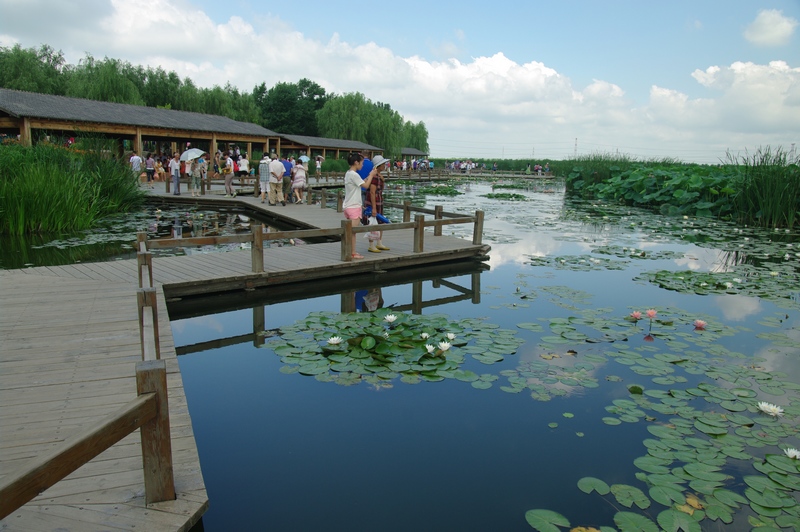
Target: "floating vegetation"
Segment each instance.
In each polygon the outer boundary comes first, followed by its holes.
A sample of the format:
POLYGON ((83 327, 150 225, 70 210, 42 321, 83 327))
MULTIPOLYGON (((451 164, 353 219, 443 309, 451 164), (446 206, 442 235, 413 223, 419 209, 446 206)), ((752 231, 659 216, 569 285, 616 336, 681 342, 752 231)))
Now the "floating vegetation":
POLYGON ((648 251, 631 247, 632 248, 616 245, 607 245, 597 247, 592 249, 592 253, 611 255, 620 258, 640 259, 661 260, 667 259, 668 260, 683 258, 685 253, 667 250, 648 251))
POLYGON ((625 270, 628 261, 621 261, 603 258, 596 258, 584 255, 577 256, 530 256, 530 261, 531 265, 539 267, 548 267, 560 270, 581 271, 618 270, 625 270))
POLYGON ((433 185, 421 186, 416 189, 417 194, 433 196, 457 196, 464 193, 459 191, 453 185, 447 184, 431 184, 433 185))
POLYGON ((520 194, 508 193, 490 193, 480 196, 490 199, 494 199, 512 201, 528 201, 528 197, 524 195, 520 194))
POLYGON ((267 341, 263 346, 272 349, 286 366, 281 368, 282 373, 300 373, 324 382, 334 382, 341 385, 352 385, 364 382, 380 387, 391 387, 396 379, 407 384, 416 384, 423 381, 435 382, 447 379, 454 379, 470 383, 476 389, 489 389, 499 376, 492 374, 479 374, 461 368, 468 356, 484 365, 492 365, 515 353, 522 342, 515 333, 479 319, 466 319, 455 321, 442 314, 421 316, 396 313, 383 309, 371 313, 353 314, 313 313, 291 326, 282 328, 279 336, 267 341))

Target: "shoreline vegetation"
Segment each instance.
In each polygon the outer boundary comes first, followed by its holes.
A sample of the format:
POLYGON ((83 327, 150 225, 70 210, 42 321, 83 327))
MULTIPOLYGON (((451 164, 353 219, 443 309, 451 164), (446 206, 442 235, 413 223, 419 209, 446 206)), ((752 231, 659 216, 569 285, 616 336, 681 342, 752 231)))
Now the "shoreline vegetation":
POLYGON ((116 142, 102 139, 82 139, 79 149, 61 147, 43 142, 29 148, 15 143, 0 144, 0 233, 15 235, 38 233, 60 233, 91 228, 100 218, 119 212, 126 212, 144 201, 145 194, 139 187, 138 176, 134 176, 124 161, 108 155, 116 142))
MULTIPOLYGON (((798 157, 780 147, 774 148, 767 146, 743 155, 728 153, 719 165, 688 164, 672 159, 642 161, 624 156, 598 153, 573 159, 549 161, 553 176, 564 179, 567 196, 594 199, 655 210, 665 215, 714 217, 752 226, 793 229, 800 218, 800 170, 798 157)), ((37 233, 60 233, 90 228, 102 217, 129 210, 143 202, 145 194, 139 187, 138 178, 131 173, 126 161, 112 156, 114 140, 88 138, 69 148, 41 142, 32 147, 25 147, 11 141, 0 145, 0 233, 18 235, 37 233)), ((500 170, 524 168, 528 160, 497 160, 500 170)))

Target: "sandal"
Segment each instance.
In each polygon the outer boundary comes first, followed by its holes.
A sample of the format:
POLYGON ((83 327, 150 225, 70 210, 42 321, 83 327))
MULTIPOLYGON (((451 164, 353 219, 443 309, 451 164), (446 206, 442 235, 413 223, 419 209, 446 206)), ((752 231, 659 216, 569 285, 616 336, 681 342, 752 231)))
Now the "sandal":
POLYGON ((357 253, 353 253, 352 255, 352 259, 363 259, 364 257, 364 256, 357 253))

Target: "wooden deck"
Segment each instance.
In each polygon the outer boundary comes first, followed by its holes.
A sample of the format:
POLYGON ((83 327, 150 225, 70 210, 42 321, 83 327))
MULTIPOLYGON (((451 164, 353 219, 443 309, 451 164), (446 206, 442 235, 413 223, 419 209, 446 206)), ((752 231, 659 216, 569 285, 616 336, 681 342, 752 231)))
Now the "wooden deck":
MULTIPOLYGON (((177 500, 145 506, 141 445, 138 430, 106 451, 0 522, 0 530, 188 530, 209 507, 166 307, 166 299, 314 280, 339 279, 368 275, 373 279, 388 271, 428 264, 446 268, 448 261, 485 257, 489 247, 426 231, 424 252, 413 253, 413 230, 387 231, 383 240, 392 250, 375 254, 366 252, 367 241, 359 235, 355 248, 366 257, 362 260, 342 262, 340 242, 264 247, 264 273, 253 273, 250 250, 154 258, 153 263, 158 302, 161 359, 166 359, 174 472, 177 500)), ((136 259, 0 271, 0 290, 3 296, 0 312, 0 336, 3 345, 0 361, 0 479, 33 458, 49 451, 67 438, 136 397, 135 365, 141 358, 136 299, 138 281, 136 259)), ((297 227, 314 228, 341 227, 342 214, 319 206, 297 205, 271 207, 250 196, 227 198, 215 193, 198 198, 152 193, 169 201, 223 204, 259 210, 297 227)))
MULTIPOLYGON (((137 286, 135 275, 109 280, 108 270, 98 263, 52 268, 0 271, 0 285, 3 295, 0 311, 0 336, 3 345, 0 368, 0 476, 5 476, 32 458, 46 453, 71 436, 137 397, 134 367, 141 357, 135 290, 137 286)), ((159 300, 159 323, 162 357, 167 364, 173 463, 177 500, 145 506, 141 444, 138 430, 124 439, 0 522, 0 530, 187 530, 204 514, 208 502, 163 295, 159 300)), ((126 265, 135 273, 135 264, 126 265)))

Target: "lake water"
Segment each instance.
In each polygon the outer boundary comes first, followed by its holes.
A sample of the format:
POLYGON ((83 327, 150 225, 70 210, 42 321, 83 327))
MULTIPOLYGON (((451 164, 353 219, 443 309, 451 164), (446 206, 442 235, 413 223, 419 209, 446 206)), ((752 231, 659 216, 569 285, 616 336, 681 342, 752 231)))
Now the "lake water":
MULTIPOLYGON (((237 301, 207 299, 173 312, 172 323, 210 503, 204 522, 206 530, 531 530, 525 515, 528 510, 554 510, 574 526, 646 527, 636 517, 670 524, 687 518, 707 529, 749 530, 757 522, 794 525, 798 511, 795 461, 782 455, 785 448, 800 446, 796 428, 800 366, 796 234, 736 227, 711 220, 668 218, 630 209, 587 203, 569 203, 556 185, 515 192, 527 196, 525 203, 486 199, 490 185, 469 184, 458 197, 428 197, 427 204, 458 212, 486 211, 485 241, 492 246, 489 272, 416 273, 383 286, 371 326, 395 334, 406 329, 408 354, 393 353, 385 364, 326 350, 328 336, 353 333, 337 314, 359 288, 368 289, 366 301, 378 300, 374 281, 348 285, 344 295, 313 284, 296 301, 270 292, 252 293, 237 301), (443 340, 449 326, 458 333, 442 359, 419 358, 425 347, 417 332, 428 330, 443 340), (768 401, 786 409, 779 419, 758 411, 758 401, 768 401), (600 480, 613 492, 601 495, 578 486, 600 480), (627 321, 630 312, 657 310, 654 320, 627 321), (382 319, 388 312, 400 317, 394 325, 382 319), (708 323, 696 331, 696 318, 708 323), (422 314, 411 314, 415 302, 422 314)), ((553 517, 544 511, 528 515, 536 527, 553 517)))
MULTIPOLYGON (((481 208, 486 214, 484 241, 492 246, 488 269, 471 264, 307 286, 292 290, 277 288, 169 303, 172 327, 210 503, 203 521, 206 530, 516 530, 547 529, 548 523, 640 530, 677 527, 734 530, 765 526, 800 529, 800 471, 783 450, 798 447, 800 324, 800 240, 797 233, 739 227, 713 220, 668 217, 598 202, 570 202, 556 183, 519 190, 495 190, 525 195, 526 201, 490 200, 491 184, 460 184, 460 196, 415 196, 412 186, 390 191, 390 198, 467 214, 481 208), (761 400, 784 410, 775 417, 758 409, 761 400), (339 313, 352 305, 368 310, 353 316, 339 313), (342 336, 343 344, 328 344, 331 336, 342 336)), ((3 241, 2 268, 128 257, 136 229, 168 234, 214 223, 235 232, 240 213, 149 209, 109 220, 101 231, 41 242, 3 241)), ((471 227, 445 226, 445 232, 471 238, 471 227)))

